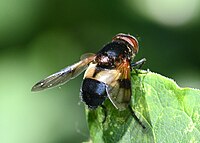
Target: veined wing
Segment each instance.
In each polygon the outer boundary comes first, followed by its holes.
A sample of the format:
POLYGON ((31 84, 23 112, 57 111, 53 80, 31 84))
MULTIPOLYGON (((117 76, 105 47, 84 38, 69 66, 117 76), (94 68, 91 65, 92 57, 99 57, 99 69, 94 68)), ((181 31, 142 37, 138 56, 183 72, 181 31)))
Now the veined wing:
POLYGON ((84 71, 88 66, 88 64, 94 60, 96 55, 94 54, 89 54, 87 58, 86 56, 86 54, 84 59, 72 65, 65 68, 58 72, 51 75, 35 84, 32 88, 32 91, 38 91, 53 87, 59 85, 63 84, 69 81, 69 80, 74 78, 84 71))
POLYGON ((117 109, 121 110, 125 110, 130 103, 131 97, 131 88, 130 71, 130 65, 128 61, 127 61, 123 63, 116 69, 119 70, 119 74, 118 78, 114 79, 110 84, 107 84, 107 91, 108 97, 112 103, 117 109))

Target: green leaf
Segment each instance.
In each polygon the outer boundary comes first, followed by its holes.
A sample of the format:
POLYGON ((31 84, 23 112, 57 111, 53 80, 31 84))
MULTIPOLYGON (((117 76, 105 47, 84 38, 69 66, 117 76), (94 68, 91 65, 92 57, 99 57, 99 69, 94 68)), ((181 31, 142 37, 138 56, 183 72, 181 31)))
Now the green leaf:
POLYGON ((103 109, 99 107, 98 109, 94 110, 90 110, 86 109, 87 118, 89 127, 91 140, 95 143, 114 143, 118 142, 123 143, 168 143, 195 143, 200 142, 200 90, 188 88, 182 88, 178 87, 176 83, 172 80, 155 73, 150 72, 140 71, 142 73, 138 74, 132 73, 132 96, 131 105, 135 113, 146 129, 143 129, 141 125, 135 120, 128 109, 124 111, 120 111, 116 110, 109 100, 106 100, 105 105, 107 109, 108 114, 106 118, 106 122, 102 123, 105 115, 103 109))

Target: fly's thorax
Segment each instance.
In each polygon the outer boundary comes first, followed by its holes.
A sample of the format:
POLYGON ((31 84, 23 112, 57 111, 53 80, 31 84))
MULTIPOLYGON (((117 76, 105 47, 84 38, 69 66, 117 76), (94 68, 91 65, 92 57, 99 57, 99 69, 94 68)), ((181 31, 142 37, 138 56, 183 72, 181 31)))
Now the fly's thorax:
POLYGON ((135 55, 130 47, 126 45, 123 41, 115 41, 110 43, 109 43, 103 47, 103 49, 98 52, 96 57, 95 60, 96 64, 97 62, 97 67, 99 67, 109 69, 113 69, 115 68, 123 62, 125 58, 126 59, 131 60, 134 56, 135 55))
POLYGON ((106 54, 101 53, 97 55, 95 59, 96 64, 97 62, 97 67, 104 69, 114 69, 116 66, 116 57, 114 56, 107 56, 107 54, 106 54))
POLYGON ((106 56, 119 57, 120 55, 123 56, 123 58, 131 57, 133 53, 133 51, 131 47, 126 44, 126 42, 122 41, 120 41, 116 40, 118 41, 114 41, 110 43, 109 43, 103 47, 103 49, 98 53, 103 53, 108 55, 106 56))

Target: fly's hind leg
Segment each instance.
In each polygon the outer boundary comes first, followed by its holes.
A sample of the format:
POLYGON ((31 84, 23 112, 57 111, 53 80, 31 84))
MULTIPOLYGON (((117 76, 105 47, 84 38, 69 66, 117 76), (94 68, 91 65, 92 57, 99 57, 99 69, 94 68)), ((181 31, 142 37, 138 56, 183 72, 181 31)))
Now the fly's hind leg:
POLYGON ((104 124, 106 120, 107 116, 107 110, 105 106, 103 105, 101 105, 101 107, 103 110, 104 114, 104 118, 102 122, 102 124, 104 124))
POLYGON ((131 106, 129 105, 128 104, 129 111, 130 109, 131 114, 133 117, 142 127, 144 130, 146 128, 136 115, 134 111, 133 111, 131 106))

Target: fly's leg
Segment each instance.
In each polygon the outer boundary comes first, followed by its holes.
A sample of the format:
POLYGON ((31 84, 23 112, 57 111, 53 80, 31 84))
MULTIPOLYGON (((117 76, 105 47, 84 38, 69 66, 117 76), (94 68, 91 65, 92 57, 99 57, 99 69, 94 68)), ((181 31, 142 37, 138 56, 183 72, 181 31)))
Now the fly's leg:
POLYGON ((134 63, 131 63, 131 67, 134 68, 138 66, 139 66, 138 69, 142 69, 141 68, 144 64, 146 61, 146 59, 144 58, 134 63))
POLYGON ((104 114, 104 118, 102 122, 102 124, 104 124, 106 120, 107 116, 107 110, 105 106, 103 105, 101 105, 101 107, 103 110, 104 114))
POLYGON ((138 73, 138 72, 135 67, 138 67, 138 69, 142 69, 141 68, 144 64, 146 61, 146 59, 144 58, 136 62, 132 63, 131 62, 131 66, 135 71, 137 75, 138 73))
POLYGON ((131 113, 131 114, 133 117, 142 127, 144 130, 146 128, 138 118, 135 113, 132 109, 133 108, 129 105, 128 107, 131 113))

